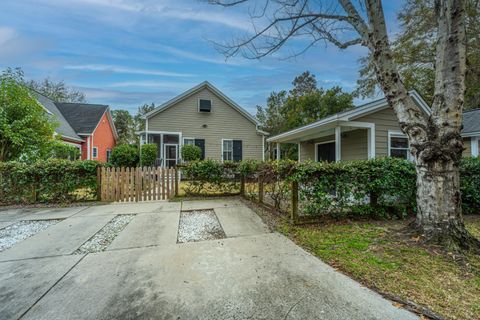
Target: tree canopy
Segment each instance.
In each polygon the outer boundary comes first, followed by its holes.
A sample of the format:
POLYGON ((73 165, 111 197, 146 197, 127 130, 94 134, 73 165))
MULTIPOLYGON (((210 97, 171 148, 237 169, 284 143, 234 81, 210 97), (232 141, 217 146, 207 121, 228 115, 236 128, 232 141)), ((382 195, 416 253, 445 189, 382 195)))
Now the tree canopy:
POLYGON ((45 150, 49 149, 54 140, 54 130, 56 123, 54 119, 46 111, 29 93, 29 89, 22 85, 23 81, 23 72, 19 69, 7 69, 0 77, 0 161, 18 160, 21 157, 30 157, 43 154, 45 150))
POLYGON ((86 103, 86 98, 84 93, 80 91, 73 88, 69 87, 62 81, 57 82, 47 78, 39 82, 35 80, 24 81, 24 84, 28 87, 40 93, 56 102, 86 103))
POLYGON ((134 121, 131 115, 128 110, 112 110, 112 116, 118 136, 117 144, 129 144, 135 142, 135 134, 134 121))
MULTIPOLYGON (((435 76, 435 64, 437 37, 437 21, 434 0, 407 0, 403 8, 397 15, 401 29, 397 39, 392 44, 393 59, 397 63, 399 71, 406 88, 417 90, 430 105, 433 100, 435 76)), ((480 0, 466 0, 466 28, 467 48, 466 57, 467 71, 466 76, 465 109, 479 108, 480 104, 480 0)), ((370 53, 368 56, 360 59, 361 66, 360 77, 357 83, 358 87, 355 94, 362 97, 370 97, 375 94, 378 84, 372 62, 372 57, 370 53)))
POLYGON ((305 71, 294 79, 292 83, 293 87, 289 91, 283 90, 279 92, 272 92, 268 98, 266 107, 257 106, 257 119, 260 121, 262 129, 273 135, 291 129, 311 123, 332 114, 348 109, 353 108, 353 99, 351 94, 343 92, 340 87, 335 87, 328 89, 318 88, 315 76, 308 71, 305 71))

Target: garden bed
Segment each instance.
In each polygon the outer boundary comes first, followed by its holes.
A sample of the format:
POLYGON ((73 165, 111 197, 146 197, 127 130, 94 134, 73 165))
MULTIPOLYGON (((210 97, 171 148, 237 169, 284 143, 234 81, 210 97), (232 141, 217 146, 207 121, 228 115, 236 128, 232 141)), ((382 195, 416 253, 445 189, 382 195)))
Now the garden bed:
POLYGON ((128 215, 117 215, 109 222, 98 232, 90 239, 86 242, 78 249, 73 254, 82 254, 100 252, 105 250, 113 241, 116 237, 131 221, 135 216, 133 213, 128 215))
POLYGON ((33 220, 31 221, 20 221, 6 227, 0 230, 0 252, 5 250, 11 247, 17 243, 38 233, 57 223, 62 220, 33 220))
POLYGON ((208 240, 222 239, 226 237, 225 233, 219 222, 214 210, 204 210, 182 211, 180 217, 177 243, 194 242, 208 240))

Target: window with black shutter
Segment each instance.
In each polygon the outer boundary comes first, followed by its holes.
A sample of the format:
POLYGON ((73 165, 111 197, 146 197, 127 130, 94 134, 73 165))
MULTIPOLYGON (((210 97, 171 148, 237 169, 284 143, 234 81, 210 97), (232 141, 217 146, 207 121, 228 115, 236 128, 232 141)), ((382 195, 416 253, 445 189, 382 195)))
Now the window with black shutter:
POLYGON ((211 112, 212 102, 211 100, 203 99, 199 99, 199 112, 211 112))
POLYGON ((202 151, 201 160, 204 160, 205 158, 205 139, 195 139, 194 142, 195 145, 199 147, 202 151))
POLYGON ((242 149, 242 140, 233 140, 233 161, 241 161, 242 159, 243 150, 242 149))

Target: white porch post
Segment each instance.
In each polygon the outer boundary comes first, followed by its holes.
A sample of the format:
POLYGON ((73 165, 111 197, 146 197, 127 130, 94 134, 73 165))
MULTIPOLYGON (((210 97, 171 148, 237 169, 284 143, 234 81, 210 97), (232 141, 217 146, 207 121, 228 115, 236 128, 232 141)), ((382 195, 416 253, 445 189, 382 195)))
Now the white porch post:
POLYGON ((478 137, 471 137, 471 153, 472 157, 478 157, 479 155, 479 145, 478 141, 479 141, 478 137))
POLYGON ((376 143, 375 132, 375 126, 374 124, 369 128, 367 129, 368 141, 368 159, 375 159, 376 155, 376 151, 375 147, 376 143))
POLYGON ((280 154, 280 144, 278 141, 276 144, 277 155, 276 153, 276 160, 280 160, 281 159, 280 154))
POLYGON ((338 126, 336 127, 335 128, 335 161, 338 162, 341 160, 341 128, 342 127, 338 126))

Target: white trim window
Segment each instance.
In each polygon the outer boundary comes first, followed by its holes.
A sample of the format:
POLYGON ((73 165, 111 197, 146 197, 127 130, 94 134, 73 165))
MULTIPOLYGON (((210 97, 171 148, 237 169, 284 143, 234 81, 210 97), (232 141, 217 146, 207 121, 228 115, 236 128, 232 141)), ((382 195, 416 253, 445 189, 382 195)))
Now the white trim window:
POLYGON ((222 160, 225 161, 233 161, 233 140, 226 139, 222 139, 222 160))
POLYGON ((107 149, 106 152, 106 161, 109 162, 111 157, 111 149, 107 149))
POLYGON ((315 143, 314 146, 315 150, 314 151, 315 158, 315 162, 325 161, 329 162, 333 162, 337 161, 336 148, 336 141, 334 140, 330 140, 328 141, 324 141, 315 143), (322 154, 322 157, 325 157, 325 159, 319 159, 319 155, 318 150, 320 145, 332 145, 333 143, 333 150, 326 150, 326 154, 322 154))
POLYGON ((391 157, 402 158, 408 160, 412 160, 412 156, 410 152, 409 143, 407 136, 401 132, 397 132, 389 131, 388 134, 388 156, 391 157))
POLYGON ((195 139, 193 138, 189 138, 185 137, 184 139, 183 137, 183 145, 195 145, 195 139))
POLYGON ((92 158, 98 158, 98 147, 93 147, 92 150, 92 158))
POLYGON ((198 99, 198 112, 205 113, 210 113, 212 110, 212 100, 208 99, 198 99))

